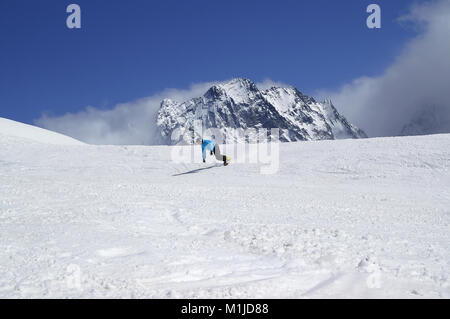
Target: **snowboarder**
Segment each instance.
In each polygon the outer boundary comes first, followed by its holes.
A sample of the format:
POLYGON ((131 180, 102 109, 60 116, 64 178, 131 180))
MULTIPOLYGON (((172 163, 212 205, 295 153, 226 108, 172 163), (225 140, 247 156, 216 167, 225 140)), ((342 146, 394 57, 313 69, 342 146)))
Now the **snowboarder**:
POLYGON ((227 156, 221 154, 219 146, 216 142, 209 140, 207 140, 199 139, 199 144, 201 144, 202 148, 202 153, 203 163, 207 162, 206 161, 206 152, 209 151, 211 156, 212 155, 214 154, 217 160, 222 161, 223 161, 225 167, 229 164, 230 160, 231 159, 227 156))

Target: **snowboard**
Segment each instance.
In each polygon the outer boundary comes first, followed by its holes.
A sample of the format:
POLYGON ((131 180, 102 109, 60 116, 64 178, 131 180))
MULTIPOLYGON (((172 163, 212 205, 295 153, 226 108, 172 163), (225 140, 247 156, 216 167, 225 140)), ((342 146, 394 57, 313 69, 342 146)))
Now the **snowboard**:
POLYGON ((226 166, 230 163, 231 159, 229 156, 226 156, 226 163, 225 161, 224 166, 226 166))

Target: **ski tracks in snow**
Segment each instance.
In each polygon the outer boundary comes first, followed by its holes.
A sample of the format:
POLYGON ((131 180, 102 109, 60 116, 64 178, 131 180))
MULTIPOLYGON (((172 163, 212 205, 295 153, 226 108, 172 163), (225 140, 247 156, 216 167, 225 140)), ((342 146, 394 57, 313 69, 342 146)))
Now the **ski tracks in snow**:
POLYGON ((6 152, 0 163, 0 297, 95 297, 167 297, 300 298, 323 297, 449 297, 449 213, 450 199, 447 190, 450 184, 449 161, 450 139, 446 136, 415 138, 282 144, 280 171, 272 176, 259 175, 258 166, 234 163, 229 166, 206 169, 203 164, 178 164, 170 161, 170 147, 52 146, 11 139, 0 140, 6 152))

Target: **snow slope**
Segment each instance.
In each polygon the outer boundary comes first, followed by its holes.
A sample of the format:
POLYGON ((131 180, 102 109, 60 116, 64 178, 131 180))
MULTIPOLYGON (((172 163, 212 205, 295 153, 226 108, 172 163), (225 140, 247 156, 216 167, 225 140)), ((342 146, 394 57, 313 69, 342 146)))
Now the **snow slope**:
MULTIPOLYGON (((450 170, 450 135, 288 143, 280 145, 280 169, 275 175, 260 175, 259 165, 234 163, 228 167, 216 166, 209 157, 208 163, 176 164, 170 160, 171 146, 132 146, 51 145, 1 133, 0 141, 0 298, 117 297, 146 298, 213 297, 312 298, 320 297, 407 298, 450 298, 450 170)), ((200 163, 200 149, 195 157, 200 163)))
POLYGON ((0 117, 0 136, 11 137, 16 137, 28 139, 38 142, 42 143, 60 145, 80 145, 85 144, 77 140, 67 136, 51 131, 34 126, 25 124, 0 117))

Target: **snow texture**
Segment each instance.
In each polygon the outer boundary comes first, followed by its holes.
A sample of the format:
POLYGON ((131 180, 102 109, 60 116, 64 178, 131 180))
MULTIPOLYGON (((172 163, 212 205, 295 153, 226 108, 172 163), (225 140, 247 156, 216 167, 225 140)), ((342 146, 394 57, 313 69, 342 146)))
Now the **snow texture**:
POLYGON ((172 146, 97 146, 82 144, 53 133, 2 120, 0 128, 0 298, 287 298, 348 297, 371 298, 450 298, 450 234, 450 135, 285 143, 280 145, 280 170, 275 175, 261 175, 257 164, 234 163, 227 167, 216 164, 210 156, 206 164, 201 163, 200 146, 195 145, 197 163, 178 164, 171 161, 172 146))

